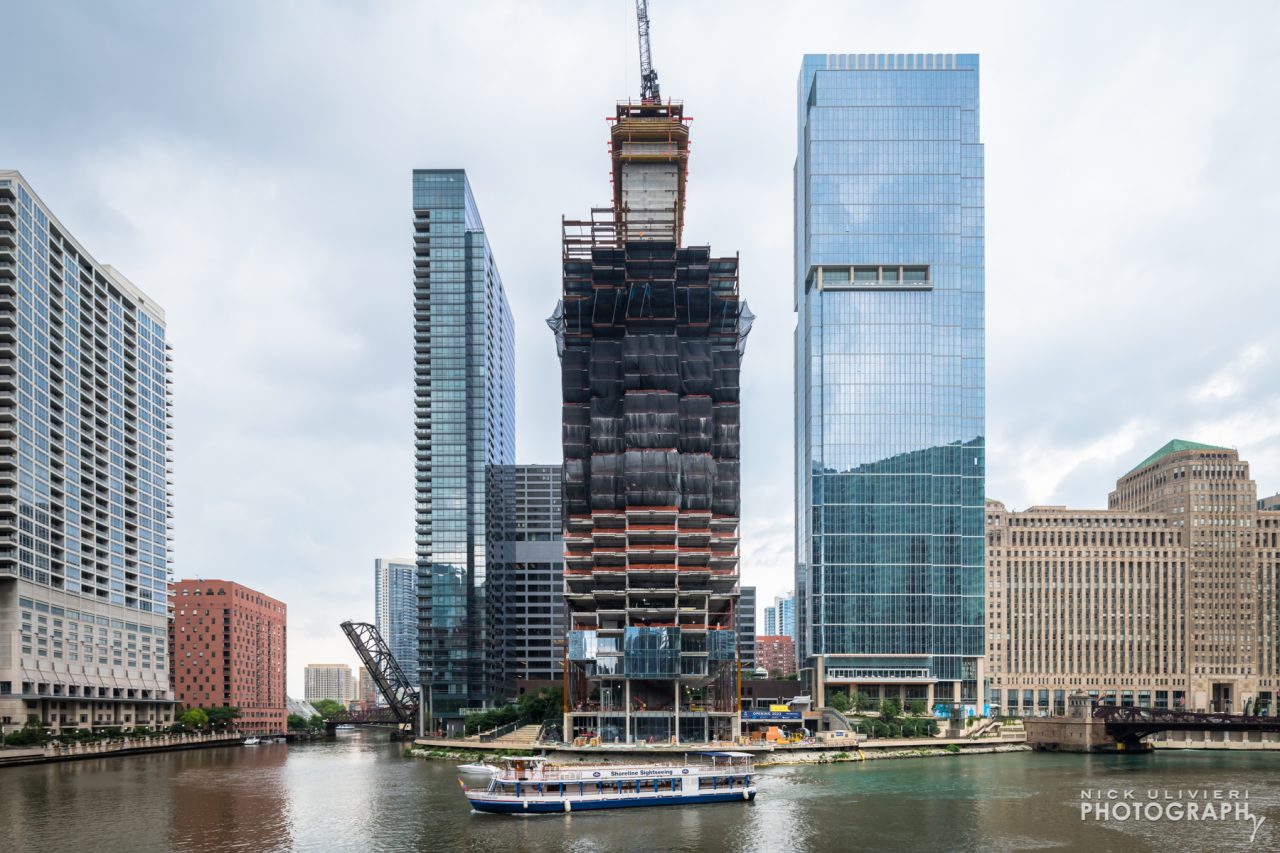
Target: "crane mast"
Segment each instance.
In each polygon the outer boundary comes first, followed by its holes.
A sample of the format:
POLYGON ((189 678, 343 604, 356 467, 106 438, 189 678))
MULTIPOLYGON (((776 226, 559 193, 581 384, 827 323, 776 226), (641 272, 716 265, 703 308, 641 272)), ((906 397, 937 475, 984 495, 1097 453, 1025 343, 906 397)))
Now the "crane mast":
POLYGON ((647 9, 647 0, 636 0, 637 21, 638 25, 641 81, 641 99, 645 102, 656 102, 661 100, 659 91, 658 76, 652 65, 649 31, 649 19, 647 9))

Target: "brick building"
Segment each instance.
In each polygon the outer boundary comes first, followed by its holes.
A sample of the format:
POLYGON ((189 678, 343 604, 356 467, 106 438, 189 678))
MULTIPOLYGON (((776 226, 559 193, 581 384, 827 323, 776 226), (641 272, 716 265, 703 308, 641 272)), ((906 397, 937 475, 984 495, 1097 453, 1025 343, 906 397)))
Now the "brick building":
POLYGON ((173 583, 171 634, 172 655, 171 684, 175 698, 185 708, 227 706, 240 708, 239 729, 250 734, 271 734, 286 731, 286 661, 286 604, 242 585, 223 580, 184 580, 173 583))
POLYGON ((766 670, 773 677, 792 675, 796 673, 796 653, 793 638, 787 635, 758 635, 755 639, 757 666, 766 670))

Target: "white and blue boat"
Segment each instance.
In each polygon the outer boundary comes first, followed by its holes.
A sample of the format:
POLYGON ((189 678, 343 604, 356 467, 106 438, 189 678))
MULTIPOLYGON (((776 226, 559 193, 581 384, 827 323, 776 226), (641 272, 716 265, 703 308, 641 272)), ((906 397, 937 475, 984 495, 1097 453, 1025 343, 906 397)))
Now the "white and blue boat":
POLYGON ((493 776, 486 788, 471 789, 460 779, 465 795, 475 811, 519 814, 568 812, 592 809, 682 805, 753 800, 756 794, 753 755, 741 752, 706 752, 697 754, 699 761, 665 764, 644 764, 556 765, 541 757, 504 757, 502 770, 493 776))

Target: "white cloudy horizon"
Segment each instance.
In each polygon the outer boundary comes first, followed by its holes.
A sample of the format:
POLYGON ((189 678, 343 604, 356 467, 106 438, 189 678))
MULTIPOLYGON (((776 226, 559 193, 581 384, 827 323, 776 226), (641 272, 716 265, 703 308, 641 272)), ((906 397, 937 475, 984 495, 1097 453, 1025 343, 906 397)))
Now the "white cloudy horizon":
MULTIPOLYGON (((73 236, 164 307, 175 360, 175 576, 235 579, 289 604, 289 692, 299 696, 306 662, 355 661, 337 622, 373 618, 373 559, 414 554, 411 169, 466 168, 512 305, 517 331, 517 460, 559 462, 558 374, 553 339, 543 322, 560 294, 560 216, 578 217, 610 198, 606 119, 616 100, 638 94, 633 2, 416 2, 32 3, 0 0, 0 19, 10 34, 0 167, 20 170, 73 236)), ((1038 502, 1101 507, 1115 479, 1172 437, 1239 447, 1264 495, 1280 490, 1280 334, 1270 244, 1280 219, 1280 122, 1268 107, 1280 102, 1279 6, 1255 1, 1216 8, 1191 3, 675 2, 653 0, 653 53, 664 95, 682 100, 693 117, 686 241, 741 255, 741 290, 757 316, 743 364, 743 583, 758 586, 759 608, 792 585, 792 166, 795 155, 795 81, 805 52, 979 53, 986 170, 988 495, 1019 509, 1038 502)))

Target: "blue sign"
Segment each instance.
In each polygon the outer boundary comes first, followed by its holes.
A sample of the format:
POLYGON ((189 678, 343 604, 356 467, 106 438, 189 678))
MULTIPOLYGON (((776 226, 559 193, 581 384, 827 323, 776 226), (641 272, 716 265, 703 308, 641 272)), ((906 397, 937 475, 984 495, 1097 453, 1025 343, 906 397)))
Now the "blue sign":
POLYGON ((743 711, 741 715, 743 720, 774 720, 797 721, 802 720, 802 713, 798 711, 788 711, 784 712, 770 711, 743 711))

